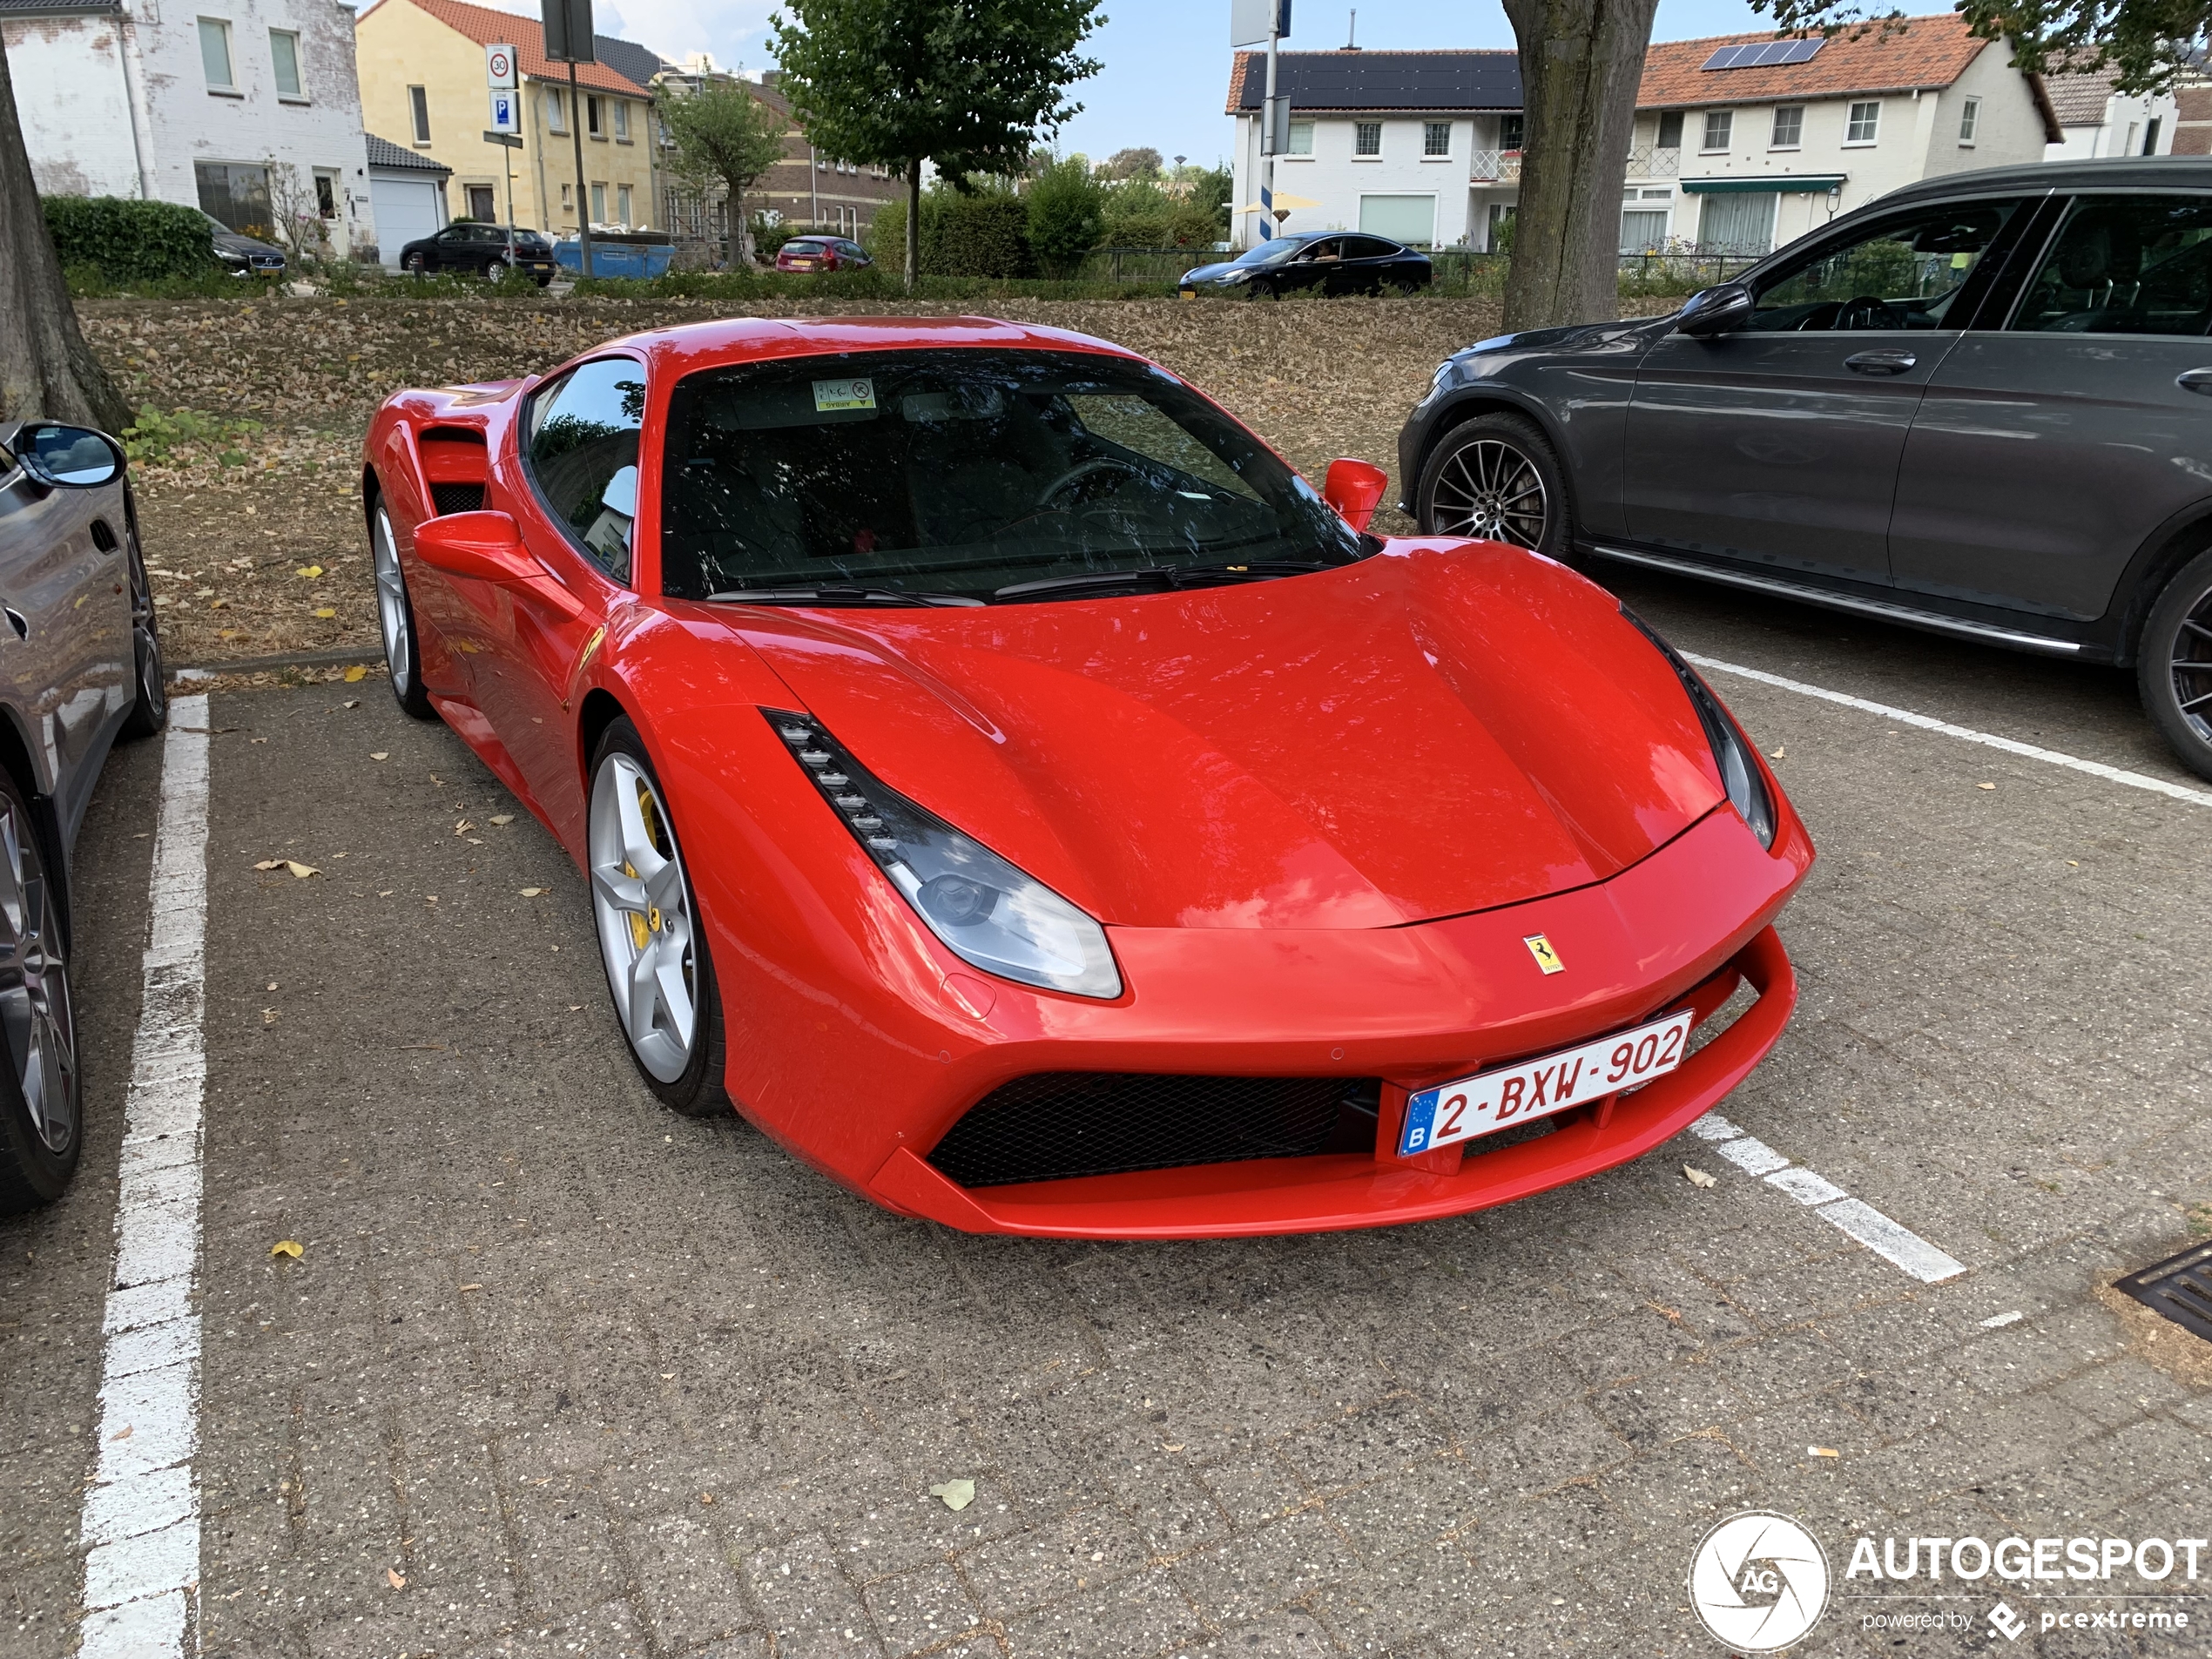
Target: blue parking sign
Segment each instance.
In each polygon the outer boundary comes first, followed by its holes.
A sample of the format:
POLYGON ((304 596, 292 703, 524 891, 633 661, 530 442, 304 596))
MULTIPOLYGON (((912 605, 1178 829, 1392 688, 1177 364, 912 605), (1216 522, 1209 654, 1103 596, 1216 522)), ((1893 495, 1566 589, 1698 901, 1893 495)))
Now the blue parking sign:
POLYGON ((520 128, 516 95, 512 91, 496 91, 491 93, 491 130, 505 133, 519 132, 520 128))

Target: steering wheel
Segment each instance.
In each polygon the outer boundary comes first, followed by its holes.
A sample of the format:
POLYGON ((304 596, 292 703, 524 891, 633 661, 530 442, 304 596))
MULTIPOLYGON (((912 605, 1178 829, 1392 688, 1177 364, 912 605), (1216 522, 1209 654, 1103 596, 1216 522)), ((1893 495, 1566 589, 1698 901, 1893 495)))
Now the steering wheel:
POLYGON ((1897 330, 1906 327, 1904 313, 1880 298, 1870 295, 1860 295, 1843 303, 1838 308, 1831 327, 1834 331, 1852 331, 1865 329, 1897 330))
POLYGON ((1070 486, 1087 477, 1108 471, 1118 471, 1136 476, 1140 469, 1131 462, 1109 456, 1094 458, 1076 464, 1055 478, 1036 497, 1035 505, 1042 509, 1070 486))

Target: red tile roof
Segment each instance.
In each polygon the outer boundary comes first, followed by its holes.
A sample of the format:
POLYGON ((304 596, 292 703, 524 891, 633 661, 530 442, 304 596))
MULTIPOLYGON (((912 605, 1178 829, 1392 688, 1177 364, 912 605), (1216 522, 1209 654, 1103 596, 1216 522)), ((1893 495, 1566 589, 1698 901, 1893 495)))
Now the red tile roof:
MULTIPOLYGON (((538 19, 459 0, 381 0, 384 4, 409 4, 481 44, 509 42, 516 47, 520 71, 524 77, 550 82, 566 83, 570 65, 546 58, 542 23, 538 19)), ((575 64, 577 84, 593 89, 650 98, 651 91, 602 64, 575 64)))
POLYGON ((1702 66, 1721 46, 1774 42, 1778 37, 1768 31, 1652 44, 1647 53, 1636 101, 1638 109, 1689 107, 1947 87, 1993 43, 1973 36, 1956 13, 1904 19, 1886 29, 1877 24, 1861 36, 1849 30, 1826 40, 1814 57, 1800 64, 1706 71, 1702 66))

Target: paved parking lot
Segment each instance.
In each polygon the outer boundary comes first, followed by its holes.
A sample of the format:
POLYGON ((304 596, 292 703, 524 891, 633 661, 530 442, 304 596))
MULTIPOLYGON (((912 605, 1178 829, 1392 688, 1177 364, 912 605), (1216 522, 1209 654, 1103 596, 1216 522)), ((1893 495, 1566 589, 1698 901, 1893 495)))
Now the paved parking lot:
MULTIPOLYGON (((1755 1507, 1796 1517, 1828 1550, 1834 1602, 1797 1653, 2195 1654, 2212 1650, 2206 1581, 1889 1583, 1844 1569, 1856 1538, 2206 1534, 2212 1348, 2113 1296, 2109 1281, 2212 1231, 2212 807, 2007 753, 1714 669, 1711 677, 1776 762, 1823 855, 1783 925, 1804 997, 1782 1047, 1721 1109, 1737 1128, 1892 1219, 1966 1271, 1928 1285, 1692 1135, 1599 1180, 1474 1217, 1393 1231, 1213 1244, 1095 1245, 973 1238, 889 1217, 832 1188, 739 1123, 673 1118, 637 1083, 612 1022, 577 873, 449 732, 400 716, 381 683, 214 696, 209 703, 198 1642, 208 1656, 580 1655, 1716 1655, 1684 1590, 1692 1550, 1715 1521, 1755 1507), (2040 1629, 2045 1614, 2118 1606, 2191 1611, 2188 1631, 2040 1629), (1959 1615, 1963 1629, 1870 1628, 1894 1612, 1959 1615), (2009 1644, 1986 1621, 2000 1594, 2028 1622, 2009 1644), (963 1480, 975 1496, 956 1512, 929 1488, 963 1480)), ((31 1659, 78 1647, 86 1488, 101 1453, 103 1327, 164 754, 157 744, 117 755, 80 846, 81 982, 91 1130, 80 1180, 62 1205, 0 1228, 0 1649, 31 1659)), ((1622 573, 1614 585, 1687 651, 2182 784, 2119 677, 1622 573)))

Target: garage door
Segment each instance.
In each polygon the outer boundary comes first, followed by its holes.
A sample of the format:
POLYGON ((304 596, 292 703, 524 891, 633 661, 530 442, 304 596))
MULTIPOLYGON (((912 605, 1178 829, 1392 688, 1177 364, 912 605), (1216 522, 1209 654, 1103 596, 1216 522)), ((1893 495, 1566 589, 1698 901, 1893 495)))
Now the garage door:
POLYGON ((1434 242, 1437 199, 1434 194, 1363 194, 1360 199, 1360 231, 1414 246, 1429 246, 1434 242))
POLYGON ((401 250, 408 242, 433 235, 444 223, 438 185, 427 180, 404 179, 371 176, 371 200, 381 264, 396 269, 401 250))

